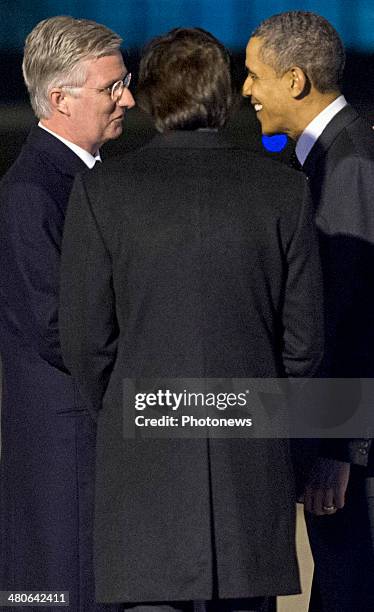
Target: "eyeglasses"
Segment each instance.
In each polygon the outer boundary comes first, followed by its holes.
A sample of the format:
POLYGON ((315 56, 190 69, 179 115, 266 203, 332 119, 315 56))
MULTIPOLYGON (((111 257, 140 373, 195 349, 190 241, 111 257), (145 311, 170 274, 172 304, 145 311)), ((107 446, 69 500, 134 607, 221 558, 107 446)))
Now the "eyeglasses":
POLYGON ((120 99, 123 93, 124 89, 128 89, 131 81, 131 73, 127 73, 127 74, 123 79, 116 82, 111 86, 103 89, 107 90, 110 94, 111 98, 115 103, 120 99))
MULTIPOLYGON (((120 99, 125 89, 128 89, 131 81, 131 73, 127 73, 125 77, 120 80, 115 82, 114 84, 104 88, 96 88, 86 87, 86 89, 90 89, 96 91, 100 93, 105 91, 108 92, 112 100, 117 103, 120 99)), ((61 87, 73 89, 78 89, 85 88, 85 86, 73 86, 65 85, 61 87)))

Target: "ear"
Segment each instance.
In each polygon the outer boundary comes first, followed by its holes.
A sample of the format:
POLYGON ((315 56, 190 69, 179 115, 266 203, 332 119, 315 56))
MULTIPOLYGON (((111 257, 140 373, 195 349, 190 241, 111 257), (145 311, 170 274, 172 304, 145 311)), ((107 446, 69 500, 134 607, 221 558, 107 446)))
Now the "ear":
POLYGON ((307 76, 303 70, 296 66, 290 69, 287 73, 290 92, 293 98, 298 98, 302 97, 306 94, 309 87, 309 80, 307 76))
POLYGON ((69 100, 65 93, 64 89, 58 88, 57 87, 50 90, 49 95, 50 103, 53 111, 58 112, 62 114, 70 116, 69 100))

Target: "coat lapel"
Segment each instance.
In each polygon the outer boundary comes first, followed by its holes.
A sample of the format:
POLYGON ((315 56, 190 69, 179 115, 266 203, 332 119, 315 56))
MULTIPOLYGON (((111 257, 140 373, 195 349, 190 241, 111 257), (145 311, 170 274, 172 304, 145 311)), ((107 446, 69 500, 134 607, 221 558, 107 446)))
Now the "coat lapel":
POLYGON ((326 127, 318 139, 313 146, 304 163, 303 170, 307 176, 312 176, 314 173, 316 165, 321 156, 323 156, 331 146, 342 130, 359 117, 358 113, 349 105, 347 105, 339 112, 335 116, 326 127))

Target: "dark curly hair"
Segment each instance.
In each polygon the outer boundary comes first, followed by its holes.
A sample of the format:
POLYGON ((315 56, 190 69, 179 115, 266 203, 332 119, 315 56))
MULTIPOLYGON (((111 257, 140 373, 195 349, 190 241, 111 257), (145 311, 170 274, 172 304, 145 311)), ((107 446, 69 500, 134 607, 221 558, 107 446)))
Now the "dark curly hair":
POLYGON ((251 35, 262 39, 261 53, 261 59, 275 70, 279 76, 283 74, 293 66, 298 66, 304 71, 316 89, 322 93, 332 92, 340 89, 345 62, 345 53, 343 44, 338 34, 331 24, 323 17, 312 12, 296 11, 290 11, 274 15, 263 21, 251 35))

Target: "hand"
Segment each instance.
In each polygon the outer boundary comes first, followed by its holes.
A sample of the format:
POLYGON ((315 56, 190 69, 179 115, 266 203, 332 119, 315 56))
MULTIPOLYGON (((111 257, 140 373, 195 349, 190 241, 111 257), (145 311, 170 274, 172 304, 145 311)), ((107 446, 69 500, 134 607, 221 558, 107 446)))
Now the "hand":
POLYGON ((350 474, 350 464, 345 462, 327 458, 320 457, 314 464, 304 492, 303 499, 305 510, 319 516, 335 514, 338 509, 343 508, 345 503, 345 496, 350 474))

